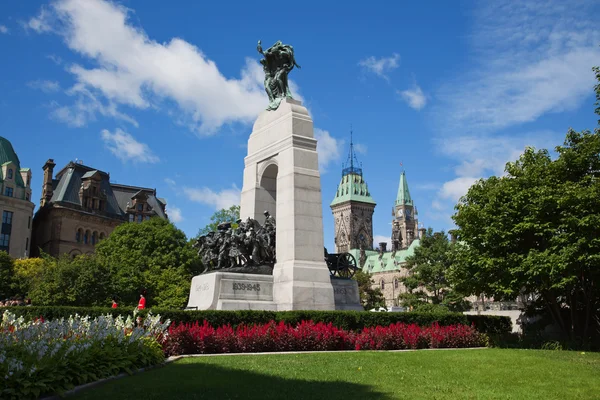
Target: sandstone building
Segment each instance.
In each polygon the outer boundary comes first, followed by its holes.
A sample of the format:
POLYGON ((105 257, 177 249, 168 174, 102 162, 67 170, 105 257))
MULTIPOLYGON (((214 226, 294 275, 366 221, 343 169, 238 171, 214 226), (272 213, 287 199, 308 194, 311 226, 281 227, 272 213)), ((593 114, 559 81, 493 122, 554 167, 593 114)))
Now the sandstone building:
POLYGON ((33 252, 36 256, 40 250, 53 256, 58 256, 65 253, 72 255, 87 254, 93 253, 95 245, 111 233, 117 225, 127 222, 139 222, 154 217, 167 219, 165 200, 157 197, 155 189, 146 188, 110 183, 110 174, 84 165, 80 162, 70 162, 53 177, 55 163, 50 158, 43 167, 44 172, 40 207, 33 219, 33 252))
POLYGON ((354 256, 359 267, 370 274, 375 282, 373 286, 381 289, 388 307, 398 306, 398 295, 407 291, 400 279, 408 275, 408 270, 404 267, 406 260, 420 244, 420 238, 425 232, 425 228, 419 228, 418 213, 411 197, 405 172, 401 173, 397 195, 392 211, 391 251, 387 249, 387 243, 379 243, 379 248, 374 250, 373 241, 373 225, 372 218, 376 204, 369 191, 355 155, 351 138, 349 156, 334 198, 330 205, 334 218, 335 253, 349 252, 354 256))
POLYGON ((15 258, 29 257, 31 243, 32 221, 34 205, 31 201, 31 172, 29 168, 21 168, 19 159, 11 144, 6 138, 0 137, 0 211, 2 215, 2 222, 0 234, 0 249, 6 252, 15 258))

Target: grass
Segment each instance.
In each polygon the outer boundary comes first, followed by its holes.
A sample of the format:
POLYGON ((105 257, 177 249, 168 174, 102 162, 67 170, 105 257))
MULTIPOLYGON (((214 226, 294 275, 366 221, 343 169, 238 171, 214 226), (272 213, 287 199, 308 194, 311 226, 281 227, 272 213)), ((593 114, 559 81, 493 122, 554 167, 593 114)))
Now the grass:
POLYGON ((396 352, 370 352, 228 356, 185 358, 166 366, 98 386, 74 395, 74 399, 280 399, 286 400, 303 399, 352 400, 405 399, 600 399, 600 353, 588 353, 557 351, 482 349, 474 350, 396 352))

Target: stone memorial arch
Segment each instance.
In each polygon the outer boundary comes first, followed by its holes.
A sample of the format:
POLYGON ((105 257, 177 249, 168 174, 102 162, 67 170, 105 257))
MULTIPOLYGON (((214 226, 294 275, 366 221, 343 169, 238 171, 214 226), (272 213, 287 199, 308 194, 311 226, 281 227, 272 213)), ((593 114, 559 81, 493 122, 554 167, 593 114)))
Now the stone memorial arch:
POLYGON ((333 287, 330 280, 330 274, 324 259, 324 250, 320 176, 318 168, 317 142, 313 133, 313 123, 306 108, 297 100, 285 97, 276 110, 263 111, 256 121, 248 142, 248 154, 245 161, 240 217, 244 220, 250 216, 261 223, 265 221, 264 211, 268 211, 277 220, 276 239, 276 262, 273 272, 273 300, 279 310, 311 309, 322 310, 335 310, 333 287))

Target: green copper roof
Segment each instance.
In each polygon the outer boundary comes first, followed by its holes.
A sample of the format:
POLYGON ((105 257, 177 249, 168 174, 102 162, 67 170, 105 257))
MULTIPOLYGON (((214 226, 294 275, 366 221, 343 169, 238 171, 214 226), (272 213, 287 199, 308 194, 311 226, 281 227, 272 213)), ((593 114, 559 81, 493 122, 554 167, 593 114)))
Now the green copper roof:
POLYGON ((395 204, 398 205, 413 205, 413 201, 410 194, 405 174, 404 170, 401 175, 400 180, 397 196, 395 204))
POLYGON ((354 173, 350 173, 343 176, 338 186, 335 198, 331 203, 330 206, 332 206, 349 201, 364 202, 362 203, 376 204, 371 196, 366 183, 361 175, 354 173))
MULTIPOLYGON (((404 266, 407 257, 414 255, 415 249, 420 246, 420 239, 415 239, 407 249, 400 250, 396 251, 395 256, 391 257, 394 253, 389 251, 384 253, 380 260, 378 251, 372 250, 366 250, 366 260, 363 269, 364 272, 372 273, 385 272, 398 271, 404 266)), ((360 259, 360 249, 351 249, 350 253, 354 256, 358 264, 360 259)))
MULTIPOLYGON (((0 165, 3 165, 8 162, 11 162, 15 164, 15 171, 13 171, 13 175, 16 185, 20 187, 25 187, 23 180, 19 172, 20 170, 20 162, 18 157, 13 148, 12 144, 5 137, 0 137, 0 165)), ((5 178, 0 170, 0 179, 4 180, 5 178)))

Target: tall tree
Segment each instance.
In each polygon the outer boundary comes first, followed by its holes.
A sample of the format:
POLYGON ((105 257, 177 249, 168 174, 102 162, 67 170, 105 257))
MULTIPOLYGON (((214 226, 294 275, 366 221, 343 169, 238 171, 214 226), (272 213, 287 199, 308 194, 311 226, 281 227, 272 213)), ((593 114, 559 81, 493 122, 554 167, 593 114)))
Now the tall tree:
POLYGON ((210 219, 211 223, 200 229, 197 236, 207 235, 206 234, 212 231, 216 231, 219 224, 227 222, 234 224, 240 217, 240 205, 234 205, 227 209, 222 209, 216 212, 212 215, 210 219))
POLYGON ((359 292, 361 303, 366 310, 369 310, 373 308, 381 307, 385 306, 385 300, 381 291, 379 288, 373 288, 374 281, 371 279, 371 275, 362 271, 363 270, 358 270, 352 278, 357 281, 359 288, 359 292))
POLYGON ((39 305, 108 306, 110 297, 109 292, 110 278, 108 269, 99 263, 95 255, 81 255, 73 258, 65 254, 57 259, 49 257, 38 259, 34 262, 20 263, 17 274, 20 278, 25 280, 28 291, 27 295, 31 298, 33 304, 39 305))
POLYGON ((112 294, 120 297, 121 304, 136 305, 141 290, 147 290, 149 305, 180 308, 184 306, 188 299, 191 278, 201 270, 201 264, 195 251, 183 232, 167 221, 156 217, 141 223, 128 223, 118 226, 108 237, 96 246, 96 252, 101 262, 109 269, 111 277, 112 294))
POLYGON ((588 341, 594 332, 600 332, 600 130, 577 132, 569 130, 563 146, 555 147, 559 157, 553 160, 548 151, 527 148, 519 160, 506 164, 506 176, 483 179, 475 183, 457 205, 454 220, 458 226, 457 235, 462 244, 457 250, 457 261, 451 272, 451 279, 463 290, 476 295, 485 293, 499 300, 513 300, 520 292, 534 295, 539 305, 543 305, 563 332, 566 339, 588 341))
POLYGON ((430 227, 420 241, 420 246, 415 249, 415 254, 406 258, 406 267, 410 274, 402 280, 408 292, 400 296, 403 305, 409 307, 418 307, 424 303, 441 304, 453 311, 461 311, 468 307, 468 302, 461 300, 463 296, 452 289, 447 278, 447 274, 453 262, 452 245, 445 232, 434 232, 430 227))

